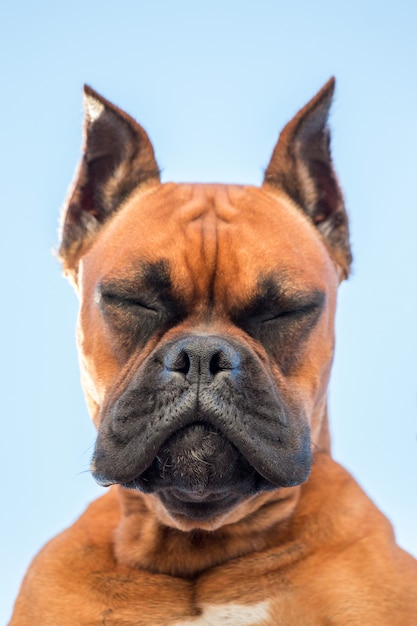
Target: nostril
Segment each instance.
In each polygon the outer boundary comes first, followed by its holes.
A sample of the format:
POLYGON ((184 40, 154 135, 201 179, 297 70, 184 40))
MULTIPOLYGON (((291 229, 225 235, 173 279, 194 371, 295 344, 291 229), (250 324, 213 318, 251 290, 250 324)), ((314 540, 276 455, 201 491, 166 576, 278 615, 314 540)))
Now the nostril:
POLYGON ((212 375, 215 375, 224 370, 233 369, 233 366, 230 360, 227 356, 223 351, 219 351, 212 355, 209 364, 209 370, 212 375))
POLYGON ((188 353, 184 350, 180 350, 176 356, 170 362, 166 363, 168 369, 184 374, 188 374, 191 365, 190 360, 188 353))

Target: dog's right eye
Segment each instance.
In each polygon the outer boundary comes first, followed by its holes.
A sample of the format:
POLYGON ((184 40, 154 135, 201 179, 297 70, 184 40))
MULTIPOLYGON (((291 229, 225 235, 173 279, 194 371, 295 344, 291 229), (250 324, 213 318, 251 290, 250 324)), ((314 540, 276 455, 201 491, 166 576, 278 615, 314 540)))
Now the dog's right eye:
POLYGON ((163 326, 163 313, 152 306, 152 303, 138 297, 120 293, 104 291, 98 294, 96 300, 109 333, 108 337, 113 342, 115 353, 122 358, 127 358, 131 352, 139 346, 144 346, 149 339, 163 326))
POLYGON ((104 292, 99 294, 99 302, 105 306, 120 310, 129 309, 131 312, 144 313, 158 314, 158 311, 149 303, 135 296, 131 296, 109 292, 104 292))

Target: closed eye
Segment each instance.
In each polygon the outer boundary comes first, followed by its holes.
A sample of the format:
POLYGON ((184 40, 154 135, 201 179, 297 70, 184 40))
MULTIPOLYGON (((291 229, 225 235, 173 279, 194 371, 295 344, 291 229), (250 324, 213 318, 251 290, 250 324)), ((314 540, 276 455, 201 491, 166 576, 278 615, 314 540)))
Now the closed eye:
POLYGON ((101 301, 106 305, 117 308, 126 308, 133 309, 135 308, 142 311, 157 314, 158 310, 150 303, 145 302, 144 300, 137 297, 124 294, 115 293, 109 292, 103 292, 99 295, 101 296, 101 301))
POLYGON ((117 358, 122 359, 128 358, 132 351, 143 347, 153 337, 160 336, 173 325, 180 322, 185 316, 186 308, 182 298, 174 294, 171 282, 169 264, 162 259, 160 261, 139 264, 137 268, 132 268, 130 277, 126 276, 105 276, 96 286, 94 297, 95 302, 100 312, 102 321, 106 328, 106 337, 112 347, 117 358))
POLYGON ((281 309, 275 312, 269 312, 266 316, 261 319, 261 323, 266 323, 278 320, 296 320, 301 318, 321 309, 322 303, 315 302, 311 302, 301 307, 297 307, 291 308, 281 309))

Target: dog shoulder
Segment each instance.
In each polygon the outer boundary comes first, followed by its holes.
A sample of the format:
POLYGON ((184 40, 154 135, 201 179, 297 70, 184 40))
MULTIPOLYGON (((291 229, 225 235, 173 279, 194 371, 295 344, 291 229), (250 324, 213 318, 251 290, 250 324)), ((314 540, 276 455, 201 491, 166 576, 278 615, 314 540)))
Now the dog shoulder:
POLYGON ((93 502, 75 523, 48 542, 32 561, 23 581, 10 626, 32 626, 42 618, 42 626, 62 624, 63 615, 72 615, 74 611, 74 602, 77 603, 76 596, 89 577, 92 583, 97 572, 112 569, 113 561, 111 549, 111 533, 116 524, 119 516, 115 493, 110 490, 106 494, 93 502), (53 621, 59 616, 59 621, 53 621))

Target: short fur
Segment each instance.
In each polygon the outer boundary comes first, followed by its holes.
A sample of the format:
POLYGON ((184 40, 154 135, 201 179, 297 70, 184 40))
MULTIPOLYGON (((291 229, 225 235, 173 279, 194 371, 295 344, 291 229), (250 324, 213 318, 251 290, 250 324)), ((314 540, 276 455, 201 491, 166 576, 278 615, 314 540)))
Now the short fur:
POLYGON ((48 543, 33 561, 22 584, 10 626, 219 626, 317 626, 321 625, 414 626, 417 613, 417 562, 396 545, 391 525, 345 470, 331 459, 326 399, 334 345, 334 318, 338 285, 349 273, 351 261, 347 216, 330 154, 327 119, 334 89, 333 78, 283 129, 260 188, 222 185, 161 184, 151 142, 144 131, 133 119, 86 86, 85 151, 63 216, 60 258, 81 299, 77 334, 83 385, 91 415, 98 432, 91 468, 95 480, 109 488, 70 528, 48 543))

